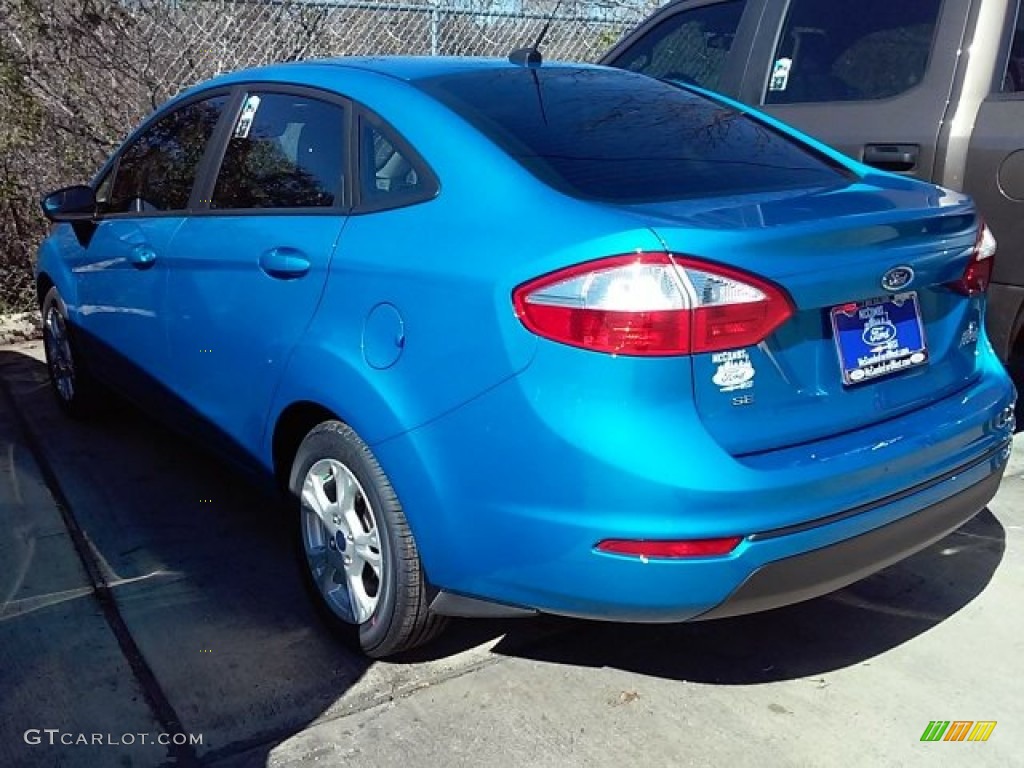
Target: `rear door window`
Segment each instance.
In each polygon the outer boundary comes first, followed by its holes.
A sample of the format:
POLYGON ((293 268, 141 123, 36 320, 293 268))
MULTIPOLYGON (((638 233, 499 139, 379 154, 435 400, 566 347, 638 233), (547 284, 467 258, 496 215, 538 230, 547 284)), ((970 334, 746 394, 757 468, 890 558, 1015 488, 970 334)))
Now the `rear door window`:
POLYGON ((345 107, 309 97, 282 93, 250 92, 245 98, 234 125, 218 175, 211 202, 213 209, 260 209, 327 208, 340 205, 344 174, 347 118, 345 107))
POLYGON ((816 0, 792 0, 766 85, 765 104, 776 104, 877 100, 897 96, 913 88, 922 81, 927 68, 942 0, 859 0, 854 4, 816 0))
POLYGON ((681 81, 710 89, 718 88, 720 77, 728 59, 745 6, 745 0, 729 0, 678 12, 663 21, 649 31, 614 62, 614 66, 642 73, 652 77, 681 81))
POLYGON ((463 116, 542 181, 575 197, 620 203, 637 203, 846 183, 846 171, 805 146, 727 106, 667 83, 637 74, 607 69, 554 66, 538 68, 498 68, 442 76, 419 81, 419 86, 463 116))

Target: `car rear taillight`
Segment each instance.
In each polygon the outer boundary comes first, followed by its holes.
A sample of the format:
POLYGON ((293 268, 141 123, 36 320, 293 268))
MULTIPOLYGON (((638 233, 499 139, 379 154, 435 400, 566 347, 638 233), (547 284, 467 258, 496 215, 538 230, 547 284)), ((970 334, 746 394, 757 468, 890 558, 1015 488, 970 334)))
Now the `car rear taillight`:
POLYGON ((950 284, 951 289, 968 296, 974 296, 986 292, 990 282, 994 264, 994 258, 997 248, 997 243, 987 224, 981 222, 976 243, 970 260, 961 279, 950 284))
POLYGON ((793 314, 792 304, 782 290, 764 279, 733 269, 667 253, 646 253, 611 257, 570 267, 527 282, 512 292, 516 313, 527 329, 547 339, 585 349, 615 354, 643 356, 669 356, 712 352, 752 345, 761 342, 793 314))
POLYGON ((599 542, 595 548, 601 552, 645 558, 680 558, 722 556, 730 553, 741 543, 741 537, 727 537, 725 538, 689 540, 620 540, 612 539, 599 542))

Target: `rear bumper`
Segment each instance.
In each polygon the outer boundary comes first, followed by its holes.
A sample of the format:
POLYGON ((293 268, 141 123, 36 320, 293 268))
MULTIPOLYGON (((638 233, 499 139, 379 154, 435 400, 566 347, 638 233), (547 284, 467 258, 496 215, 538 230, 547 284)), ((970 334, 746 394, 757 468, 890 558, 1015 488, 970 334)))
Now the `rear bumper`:
POLYGON ((906 517, 861 535, 822 548, 769 563, 758 568, 721 604, 697 618, 702 620, 728 617, 766 610, 806 600, 832 592, 868 576, 921 550, 941 539, 975 516, 995 495, 1004 472, 1000 470, 950 497, 906 517))
MULTIPOLYGON (((623 387, 623 397, 602 395, 611 388, 607 377, 578 372, 564 382, 536 386, 528 371, 428 425, 372 447, 402 500, 430 582, 445 593, 554 614, 621 621, 675 622, 784 604, 836 589, 925 546, 980 511, 995 492, 1008 460, 1013 426, 1005 415, 1014 400, 1014 390, 1000 364, 987 355, 983 374, 962 392, 900 417, 823 441, 747 457, 728 456, 708 435, 683 399, 669 402, 656 390, 649 402, 630 394, 658 388, 662 383, 642 371, 623 387), (646 560, 597 550, 603 539, 694 539, 740 535, 742 541, 728 556, 646 560), (880 535, 874 556, 871 537, 857 558, 843 543, 880 535), (905 522, 906 539, 876 533, 905 522), (805 555, 821 568, 800 582, 805 555)), ((448 606, 466 616, 472 605, 448 606)))

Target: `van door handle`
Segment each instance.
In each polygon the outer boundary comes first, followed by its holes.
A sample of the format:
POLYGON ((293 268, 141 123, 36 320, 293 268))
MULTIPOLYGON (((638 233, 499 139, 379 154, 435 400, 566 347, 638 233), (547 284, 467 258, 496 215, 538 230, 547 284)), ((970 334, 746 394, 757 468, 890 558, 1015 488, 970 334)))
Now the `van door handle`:
POLYGON ((264 252, 259 259, 259 266, 269 276, 280 279, 294 279, 305 275, 310 269, 311 263, 302 251, 293 248, 279 247, 264 252))
POLYGON ((916 169, 920 149, 919 145, 899 144, 869 144, 864 147, 863 162, 883 170, 897 172, 908 172, 916 169))

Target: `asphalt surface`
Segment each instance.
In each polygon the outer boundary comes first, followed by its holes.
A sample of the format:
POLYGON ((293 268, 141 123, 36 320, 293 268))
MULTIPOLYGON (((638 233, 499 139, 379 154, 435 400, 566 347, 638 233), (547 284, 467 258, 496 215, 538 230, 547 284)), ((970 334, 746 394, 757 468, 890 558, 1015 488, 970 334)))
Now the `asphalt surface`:
POLYGON ((941 765, 1024 766, 1024 622, 1020 608, 1024 585, 1024 450, 1016 451, 998 496, 979 517, 924 552, 831 596, 757 616, 689 625, 631 626, 543 618, 508 622, 456 622, 440 642, 412 657, 373 664, 351 654, 320 626, 299 584, 281 508, 249 480, 129 407, 115 404, 100 420, 72 422, 55 409, 37 344, 0 349, 0 766, 214 766, 609 766, 634 765, 836 766, 941 765), (935 720, 995 720, 998 724, 986 743, 921 743, 921 733, 935 720), (163 732, 202 742, 169 747, 152 743, 163 732))

